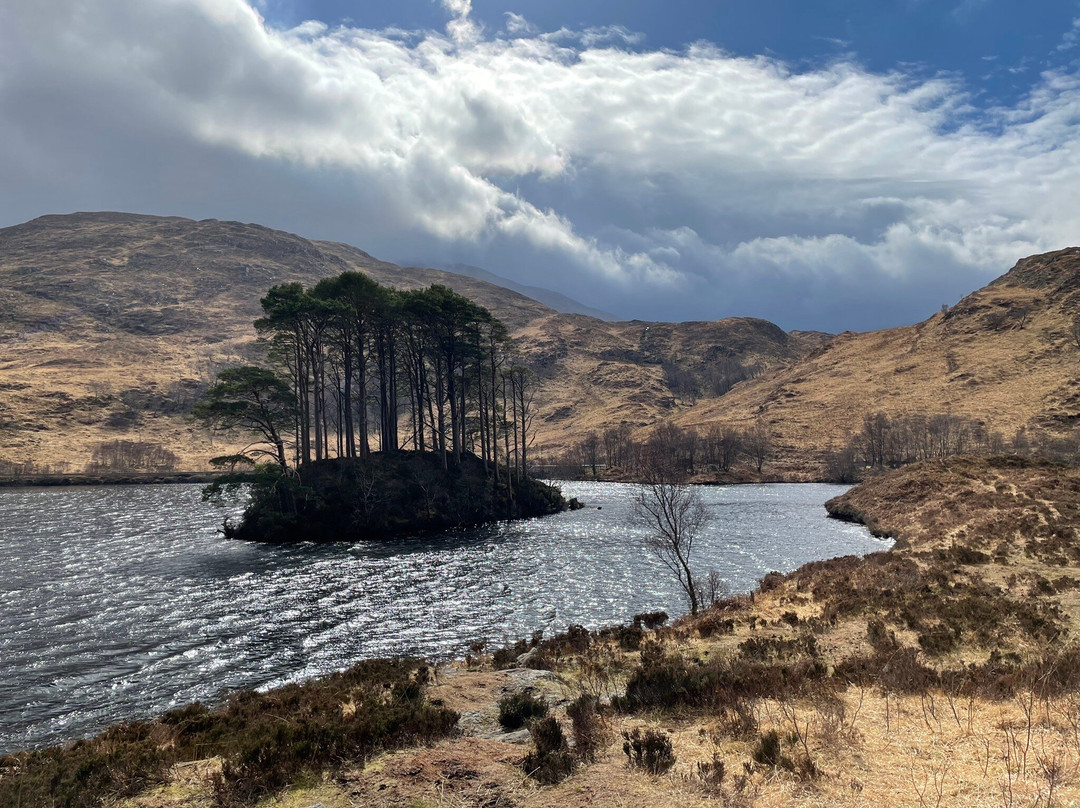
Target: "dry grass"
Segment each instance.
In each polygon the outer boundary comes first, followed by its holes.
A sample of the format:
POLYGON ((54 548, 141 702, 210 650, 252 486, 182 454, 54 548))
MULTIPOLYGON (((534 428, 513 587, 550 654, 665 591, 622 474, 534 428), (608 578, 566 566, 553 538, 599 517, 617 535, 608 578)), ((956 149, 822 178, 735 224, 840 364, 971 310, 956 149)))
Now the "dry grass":
MULTIPOLYGON (((614 724, 618 732, 640 725, 670 731, 677 761, 670 773, 657 777, 629 769, 619 743, 612 742, 597 760, 554 787, 540 787, 526 778, 518 765, 524 750, 513 744, 467 737, 441 742, 432 747, 386 753, 361 770, 350 772, 336 780, 305 786, 265 804, 308 808, 317 801, 331 808, 362 806, 464 808, 515 806, 522 808, 562 808, 749 805, 765 808, 776 806, 995 806, 1071 805, 1080 800, 1080 742, 1076 730, 1080 707, 1076 698, 1046 700, 1030 705, 1021 700, 948 702, 944 697, 902 697, 853 688, 842 695, 843 719, 838 721, 836 708, 823 712, 814 703, 763 701, 756 708, 762 731, 777 728, 785 754, 804 755, 802 741, 794 737, 796 726, 821 774, 808 781, 794 772, 753 763, 754 740, 733 738, 706 715, 678 721, 623 718, 614 724), (716 786, 701 779, 699 764, 717 759, 724 761, 726 776, 716 786)), ((180 770, 175 784, 119 804, 133 808, 170 808, 181 805, 211 805, 197 772, 180 770)))

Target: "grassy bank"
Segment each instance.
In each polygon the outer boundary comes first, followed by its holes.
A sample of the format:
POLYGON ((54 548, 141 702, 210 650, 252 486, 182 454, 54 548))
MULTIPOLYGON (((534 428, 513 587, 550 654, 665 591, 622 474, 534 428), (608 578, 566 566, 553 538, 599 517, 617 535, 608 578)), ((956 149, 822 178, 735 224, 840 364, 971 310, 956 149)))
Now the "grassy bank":
POLYGON ((426 742, 447 735, 457 720, 457 714, 425 700, 429 669, 407 661, 371 661, 320 680, 261 693, 249 691, 234 694, 225 705, 212 710, 198 703, 170 712, 154 721, 115 725, 96 738, 46 750, 18 753, 0 758, 0 806, 84 808, 115 802, 170 782, 183 766, 212 759, 211 765, 202 765, 202 786, 210 803, 220 806, 247 805, 296 783, 311 782, 348 764, 359 765, 381 750, 426 742))

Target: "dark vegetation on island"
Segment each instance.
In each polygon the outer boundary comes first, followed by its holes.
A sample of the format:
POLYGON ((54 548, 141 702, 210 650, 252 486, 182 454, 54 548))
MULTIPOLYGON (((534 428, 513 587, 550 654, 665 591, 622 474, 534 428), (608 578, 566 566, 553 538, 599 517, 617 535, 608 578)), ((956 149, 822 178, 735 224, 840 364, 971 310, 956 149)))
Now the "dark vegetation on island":
POLYGON ((488 521, 550 514, 567 508, 559 490, 529 477, 529 447, 533 439, 535 380, 517 357, 505 327, 484 308, 442 286, 401 292, 385 288, 361 273, 345 272, 305 290, 299 283, 275 285, 261 301, 264 316, 254 324, 267 341, 267 363, 224 369, 195 410, 196 418, 218 430, 255 436, 241 453, 214 458, 213 465, 228 471, 205 491, 209 499, 248 484, 251 498, 240 525, 224 525, 228 537, 277 542, 353 540, 480 524, 488 521))
POLYGON ((266 465, 248 476, 222 478, 210 487, 211 496, 231 479, 248 482, 251 498, 238 525, 226 523, 222 531, 229 538, 269 542, 320 541, 344 541, 385 537, 470 526, 498 520, 542 516, 565 510, 568 506, 558 488, 524 475, 497 486, 478 457, 467 453, 454 465, 444 470, 440 456, 432 452, 403 451, 392 453, 373 452, 366 458, 329 458, 303 465, 299 474, 283 474, 275 465, 266 465))

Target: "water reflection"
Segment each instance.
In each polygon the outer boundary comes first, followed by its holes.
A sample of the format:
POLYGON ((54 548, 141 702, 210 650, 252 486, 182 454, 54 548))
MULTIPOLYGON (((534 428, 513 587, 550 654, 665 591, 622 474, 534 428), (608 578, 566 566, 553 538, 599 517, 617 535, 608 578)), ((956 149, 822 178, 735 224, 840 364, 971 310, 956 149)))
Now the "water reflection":
MULTIPOLYGON (((222 690, 275 685, 339 669, 360 658, 399 655, 458 657, 478 638, 498 643, 576 622, 592 627, 628 619, 641 610, 683 611, 679 589, 659 562, 642 551, 642 534, 627 521, 634 485, 567 483, 565 492, 589 504, 583 511, 390 542, 281 546, 228 543, 218 533, 223 511, 200 501, 198 485, 6 490, 0 493, 6 560, 0 573, 0 655, 7 669, 0 681, 0 752, 91 734, 113 720, 145 716, 197 699, 211 699, 222 690)), ((787 570, 811 560, 881 549, 883 544, 858 527, 825 519, 821 504, 843 488, 819 485, 704 488, 713 521, 694 549, 703 568, 716 567, 734 590, 747 589, 769 569, 787 570)))

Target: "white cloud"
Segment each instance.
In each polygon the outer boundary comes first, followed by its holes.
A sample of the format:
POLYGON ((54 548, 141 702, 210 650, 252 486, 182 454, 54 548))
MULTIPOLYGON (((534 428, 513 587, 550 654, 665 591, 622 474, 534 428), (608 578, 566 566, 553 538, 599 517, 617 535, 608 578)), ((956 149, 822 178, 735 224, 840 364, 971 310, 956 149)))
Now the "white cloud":
POLYGON ((443 6, 452 16, 452 21, 447 25, 447 30, 453 40, 460 44, 467 45, 476 41, 481 33, 480 27, 470 18, 472 7, 471 0, 441 0, 443 6))
POLYGON ((1063 35, 1061 43, 1057 46, 1057 51, 1062 52, 1070 50, 1076 47, 1080 42, 1080 17, 1074 19, 1070 30, 1063 35))
POLYGON ((512 35, 525 35, 534 36, 539 33, 539 29, 531 23, 522 15, 512 12, 505 12, 506 21, 505 26, 507 32, 512 35))
POLYGON ((1080 177, 1080 82, 1067 72, 1047 73, 1020 107, 973 114, 962 86, 951 80, 873 74, 846 62, 799 73, 770 58, 737 58, 705 43, 678 53, 623 50, 635 36, 621 29, 540 34, 518 15, 507 16, 506 38, 487 37, 471 20, 471 0, 441 0, 452 18, 445 36, 305 25, 274 31, 242 0, 112 0, 109 4, 51 0, 0 9, 0 179, 8 190, 0 210, 9 221, 80 205, 247 218, 404 257, 488 262, 499 272, 554 286, 599 305, 643 316, 764 315, 791 327, 872 325, 865 303, 876 295, 889 296, 887 316, 908 321, 1009 267, 1020 255, 1080 242, 1080 212, 1072 199, 1080 177))

